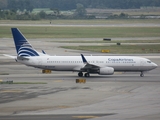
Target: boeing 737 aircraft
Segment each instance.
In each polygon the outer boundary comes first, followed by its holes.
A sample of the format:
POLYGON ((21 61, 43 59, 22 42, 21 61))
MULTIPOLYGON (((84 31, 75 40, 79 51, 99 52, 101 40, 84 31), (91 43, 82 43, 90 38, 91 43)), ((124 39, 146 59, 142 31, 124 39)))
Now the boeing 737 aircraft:
POLYGON ((32 46, 23 35, 17 28, 11 28, 12 34, 14 39, 15 47, 17 52, 17 56, 15 56, 5 55, 7 56, 15 59, 16 61, 26 65, 29 66, 41 69, 45 69, 55 71, 73 71, 78 72, 78 76, 81 77, 83 76, 83 73, 85 73, 84 76, 89 78, 90 74, 93 74, 106 75, 110 75, 115 74, 113 73, 117 71, 128 72, 140 72, 140 76, 143 77, 145 71, 149 71, 156 68, 157 64, 154 63, 148 59, 140 57, 126 56, 85 56, 82 54, 78 56, 53 56, 47 55, 44 51, 41 53, 35 50, 32 46))

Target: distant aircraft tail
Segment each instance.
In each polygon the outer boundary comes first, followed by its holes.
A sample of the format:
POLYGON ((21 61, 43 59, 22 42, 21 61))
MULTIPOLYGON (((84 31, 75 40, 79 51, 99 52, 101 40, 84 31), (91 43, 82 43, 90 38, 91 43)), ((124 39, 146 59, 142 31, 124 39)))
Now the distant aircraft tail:
POLYGON ((18 57, 19 56, 29 57, 32 56, 40 56, 40 55, 32 46, 23 35, 18 29, 19 28, 11 28, 12 33, 14 40, 15 45, 18 57))

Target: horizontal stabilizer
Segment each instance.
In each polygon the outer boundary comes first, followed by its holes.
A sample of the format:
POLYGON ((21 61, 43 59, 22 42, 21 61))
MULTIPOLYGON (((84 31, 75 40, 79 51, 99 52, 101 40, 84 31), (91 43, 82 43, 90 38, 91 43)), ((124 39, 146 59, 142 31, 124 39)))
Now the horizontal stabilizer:
POLYGON ((2 54, 5 56, 13 59, 17 58, 17 56, 13 56, 5 54, 2 54))

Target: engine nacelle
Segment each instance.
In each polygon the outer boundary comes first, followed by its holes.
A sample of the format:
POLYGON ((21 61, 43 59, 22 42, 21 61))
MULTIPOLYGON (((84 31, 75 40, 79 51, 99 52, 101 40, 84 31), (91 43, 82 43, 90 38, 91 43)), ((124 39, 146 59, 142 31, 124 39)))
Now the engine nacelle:
POLYGON ((114 74, 114 68, 110 67, 102 67, 104 68, 100 68, 99 73, 101 75, 110 75, 114 74))

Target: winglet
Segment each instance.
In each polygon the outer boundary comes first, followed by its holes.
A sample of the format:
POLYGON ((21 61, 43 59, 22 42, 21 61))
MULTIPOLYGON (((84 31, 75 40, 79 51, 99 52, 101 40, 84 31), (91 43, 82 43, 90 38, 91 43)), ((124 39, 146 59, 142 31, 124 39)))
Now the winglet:
POLYGON ((84 64, 88 63, 84 56, 82 55, 84 54, 81 54, 82 60, 84 64))
POLYGON ((43 52, 41 53, 46 54, 44 50, 41 51, 43 52))

